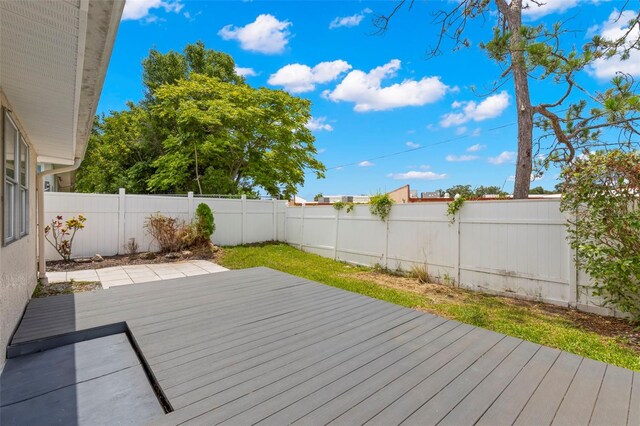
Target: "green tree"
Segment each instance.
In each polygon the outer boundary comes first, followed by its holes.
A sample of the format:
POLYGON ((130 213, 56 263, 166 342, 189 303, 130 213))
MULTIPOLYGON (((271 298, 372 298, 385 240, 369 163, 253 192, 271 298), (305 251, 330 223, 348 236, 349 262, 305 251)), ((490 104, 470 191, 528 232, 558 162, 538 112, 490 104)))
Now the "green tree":
POLYGON ((296 187, 304 182, 305 169, 314 171, 318 177, 323 177, 324 167, 315 157, 314 138, 306 126, 310 116, 310 102, 290 95, 283 91, 225 83, 214 77, 194 74, 189 80, 180 80, 177 84, 160 86, 155 90, 156 104, 151 109, 151 113, 174 130, 162 140, 163 152, 154 162, 155 172, 148 182, 149 189, 153 191, 178 191, 190 188, 199 192, 230 193, 261 187, 273 196, 288 197, 295 193, 296 187))
POLYGON ((157 154, 142 136, 144 130, 143 123, 147 122, 148 114, 145 109, 129 103, 127 110, 111 112, 109 116, 96 117, 84 159, 76 174, 75 191, 82 192, 116 193, 119 188, 125 188, 128 192, 137 193, 146 193, 146 181, 153 172, 151 161, 157 154))
POLYGON ((167 84, 175 84, 180 80, 188 80, 192 74, 199 74, 217 78, 221 81, 236 84, 241 84, 245 82, 244 77, 238 75, 235 71, 235 63, 232 57, 225 53, 206 48, 202 41, 186 45, 183 53, 172 51, 162 53, 155 49, 151 49, 147 58, 142 61, 143 71, 142 79, 148 99, 152 100, 156 89, 167 84))
POLYGON ((486 195, 500 195, 505 194, 501 189, 500 187, 496 186, 478 186, 474 191, 474 196, 478 198, 480 198, 486 195))
POLYGON ((323 194, 321 193, 319 193, 315 195, 313 199, 315 200, 313 201, 319 201, 322 197, 323 199, 323 194))
MULTIPOLYGON (((567 21, 559 21, 551 25, 523 25, 522 9, 544 6, 545 1, 501 0, 458 0, 448 9, 435 12, 434 19, 438 29, 436 45, 430 52, 431 56, 440 55, 444 40, 453 40, 453 50, 471 46, 472 42, 465 35, 475 19, 495 21, 492 37, 478 45, 504 70, 494 84, 495 88, 502 87, 509 79, 513 79, 518 128, 518 147, 514 191, 514 198, 526 198, 529 191, 534 159, 541 148, 541 142, 546 142, 548 154, 539 164, 542 171, 552 163, 569 164, 580 154, 596 146, 637 149, 638 144, 631 139, 638 133, 636 122, 640 119, 640 102, 633 79, 622 73, 613 78, 609 88, 600 92, 591 93, 583 88, 579 76, 598 59, 616 57, 628 60, 630 51, 638 48, 640 42, 636 28, 639 24, 639 12, 623 11, 629 2, 624 2, 618 19, 626 19, 626 29, 617 39, 608 39, 598 36, 580 46, 573 37, 570 45, 566 38, 574 32, 567 29, 567 21), (550 82, 559 88, 557 97, 534 105, 530 98, 535 88, 550 82), (607 129, 618 135, 617 140, 611 142, 603 141, 600 134, 607 129), (534 147, 533 130, 536 125, 542 132, 534 147)), ((414 6, 414 0, 399 0, 390 14, 377 17, 373 22, 382 32, 386 31, 392 17, 405 5, 414 6)))
POLYGON ((531 188, 529 193, 532 194, 539 195, 550 194, 554 194, 558 192, 554 191, 550 191, 545 189, 541 186, 536 186, 538 187, 531 188))
POLYGON ((561 209, 569 215, 568 236, 571 245, 576 251, 577 260, 594 281, 594 293, 604 297, 606 303, 630 314, 635 323, 640 323, 640 207, 638 201, 638 190, 640 186, 640 152, 625 153, 615 149, 610 152, 599 152, 578 159, 562 171, 564 193, 561 202, 561 209))
POLYGON ((282 91, 250 87, 235 73, 233 60, 229 55, 205 48, 202 42, 186 46, 184 53, 169 52, 164 54, 153 49, 143 63, 143 78, 147 98, 137 104, 129 103, 127 110, 114 112, 96 120, 85 159, 77 174, 76 190, 83 192, 116 192, 120 186, 134 193, 188 192, 227 194, 254 194, 260 187, 275 197, 288 197, 304 182, 305 172, 311 171, 318 177, 324 177, 324 165, 315 158, 314 138, 306 126, 310 116, 310 102, 282 91))
POLYGON ((452 197, 458 194, 462 197, 466 199, 474 197, 474 192, 471 185, 454 185, 446 190, 445 193, 448 193, 452 197))

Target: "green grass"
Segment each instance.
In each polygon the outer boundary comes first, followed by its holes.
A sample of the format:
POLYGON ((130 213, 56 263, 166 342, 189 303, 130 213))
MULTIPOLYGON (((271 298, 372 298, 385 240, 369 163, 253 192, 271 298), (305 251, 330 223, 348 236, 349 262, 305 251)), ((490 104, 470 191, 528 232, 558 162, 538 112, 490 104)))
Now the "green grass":
POLYGON ((218 262, 227 268, 236 269, 263 266, 295 275, 349 291, 358 293, 407 307, 423 309, 442 316, 555 348, 619 366, 640 371, 640 354, 624 344, 620 339, 601 335, 583 329, 568 317, 529 305, 523 305, 506 298, 486 295, 458 289, 447 289, 447 295, 443 297, 436 290, 433 295, 386 287, 361 276, 372 269, 350 265, 300 251, 285 244, 268 244, 256 246, 243 246, 226 248, 218 262))

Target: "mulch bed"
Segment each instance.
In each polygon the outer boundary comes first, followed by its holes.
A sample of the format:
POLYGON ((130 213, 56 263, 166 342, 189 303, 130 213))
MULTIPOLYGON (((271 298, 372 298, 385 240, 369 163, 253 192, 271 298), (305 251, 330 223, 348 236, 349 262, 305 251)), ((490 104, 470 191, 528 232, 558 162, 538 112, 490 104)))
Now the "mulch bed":
POLYGON ((104 256, 102 261, 74 261, 70 262, 58 261, 47 261, 46 264, 47 271, 54 272, 83 270, 98 269, 116 266, 134 265, 167 263, 194 260, 207 260, 215 262, 218 256, 220 249, 216 246, 209 248, 203 248, 180 252, 175 253, 171 253, 167 258, 165 254, 154 253, 155 257, 149 258, 147 253, 143 253, 131 255, 104 256))
POLYGON ((38 284, 33 294, 33 298, 39 298, 67 294, 98 290, 103 288, 99 282, 87 281, 71 281, 69 282, 65 282, 49 283, 45 285, 38 284))

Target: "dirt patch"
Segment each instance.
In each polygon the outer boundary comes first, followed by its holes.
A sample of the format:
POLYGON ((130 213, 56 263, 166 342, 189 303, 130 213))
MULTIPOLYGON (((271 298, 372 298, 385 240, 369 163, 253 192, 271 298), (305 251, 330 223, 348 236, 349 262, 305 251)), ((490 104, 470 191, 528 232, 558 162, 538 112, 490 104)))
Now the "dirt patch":
POLYGON ((39 283, 34 291, 33 298, 39 298, 53 296, 57 295, 77 293, 102 289, 100 282, 86 281, 72 281, 66 282, 49 283, 45 285, 39 283))
MULTIPOLYGON (((554 317, 568 322, 580 329, 593 332, 603 336, 618 338, 627 343, 631 348, 640 353, 640 329, 623 319, 602 316, 578 311, 574 309, 538 302, 499 296, 487 295, 462 289, 439 284, 420 284, 415 278, 396 276, 379 272, 360 272, 349 276, 354 276, 390 288, 412 292, 424 296, 435 304, 443 303, 463 305, 466 298, 473 297, 488 297, 495 298, 508 305, 516 307, 521 307, 547 317, 554 317)), ((420 307, 419 309, 428 312, 438 314, 427 307, 420 307)))
POLYGON ((207 260, 215 262, 221 252, 219 248, 215 246, 210 248, 202 248, 176 253, 172 253, 166 258, 165 254, 153 253, 155 257, 151 257, 146 253, 131 255, 104 256, 102 261, 73 261, 68 263, 63 261, 47 261, 46 264, 47 271, 53 272, 98 269, 117 266, 168 263, 192 260, 207 260))

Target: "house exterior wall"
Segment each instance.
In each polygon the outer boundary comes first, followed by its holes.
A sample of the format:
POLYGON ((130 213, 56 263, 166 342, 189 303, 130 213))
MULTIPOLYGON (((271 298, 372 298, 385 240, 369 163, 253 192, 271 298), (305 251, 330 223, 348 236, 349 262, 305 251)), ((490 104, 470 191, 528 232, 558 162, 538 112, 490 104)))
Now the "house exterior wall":
MULTIPOLYGON (((0 368, 4 365, 6 353, 5 349, 21 317, 25 307, 37 284, 37 266, 36 251, 37 247, 36 206, 36 159, 37 155, 29 140, 29 136, 20 123, 20 117, 13 117, 29 148, 29 223, 28 235, 5 246, 0 246, 0 368)), ((2 156, 0 167, 2 182, 0 189, 1 198, 4 203, 4 143, 0 143, 0 152, 2 156)), ((4 107, 11 108, 0 87, 0 104, 4 107)), ((0 223, 4 223, 4 204, 0 210, 0 223)), ((3 135, 2 121, 0 119, 0 135, 3 135)))
POLYGON ((405 185, 392 191, 388 193, 389 197, 397 204, 402 204, 410 202, 410 189, 409 185, 405 185))

